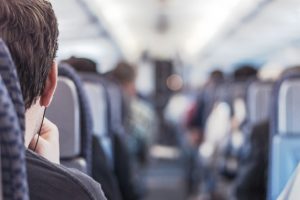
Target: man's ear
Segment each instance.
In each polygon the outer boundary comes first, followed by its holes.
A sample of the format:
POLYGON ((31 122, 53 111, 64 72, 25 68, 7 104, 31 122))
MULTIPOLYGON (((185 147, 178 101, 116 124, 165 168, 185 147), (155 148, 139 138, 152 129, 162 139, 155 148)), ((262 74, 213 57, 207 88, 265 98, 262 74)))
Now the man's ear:
POLYGON ((57 85, 58 73, 58 67, 56 63, 57 62, 53 62, 53 63, 47 77, 45 87, 40 99, 40 105, 46 107, 48 107, 49 106, 51 102, 57 85))

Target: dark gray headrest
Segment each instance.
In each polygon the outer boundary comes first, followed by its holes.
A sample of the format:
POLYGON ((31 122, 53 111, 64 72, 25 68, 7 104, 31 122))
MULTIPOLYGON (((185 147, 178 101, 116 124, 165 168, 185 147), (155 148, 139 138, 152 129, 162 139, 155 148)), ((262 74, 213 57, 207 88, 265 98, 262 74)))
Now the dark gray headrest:
MULTIPOLYGON (((3 193, 2 186, 3 188, 2 183, 2 170, 1 157, 0 158, 0 170, 1 168, 0 173, 0 181, 1 179, 0 184, 0 199, 3 199, 3 193)), ((0 156, 1 154, 1 148, 0 150, 0 156)))
POLYGON ((273 83, 268 83, 260 82, 256 81, 258 82, 253 82, 249 87, 247 93, 248 91, 247 98, 248 118, 249 122, 252 124, 256 124, 260 122, 264 121, 268 119, 270 115, 271 98, 272 88, 273 83))
POLYGON ((293 79, 291 80, 287 80, 284 82, 282 84, 279 91, 278 104, 278 130, 280 134, 300 134, 300 122, 299 124, 300 118, 300 79, 293 79))
POLYGON ((233 84, 232 82, 231 89, 231 94, 233 99, 240 98, 244 99, 246 94, 247 82, 234 82, 233 84))
POLYGON ((105 93, 103 86, 101 84, 89 82, 84 82, 84 88, 86 89, 87 97, 88 95, 88 100, 90 104, 93 109, 91 110, 92 114, 93 121, 94 127, 93 125, 94 131, 93 129, 94 134, 101 137, 106 135, 108 131, 107 128, 107 107, 105 93))
POLYGON ((110 84, 109 85, 108 93, 110 104, 110 110, 111 116, 110 122, 111 126, 115 126, 113 125, 120 126, 122 123, 122 95, 117 85, 116 85, 112 83, 110 84))
POLYGON ((78 156, 80 153, 81 140, 80 133, 80 119, 79 102, 76 88, 74 83, 69 79, 63 77, 59 77, 57 88, 51 105, 47 111, 47 116, 52 122, 56 124, 59 130, 60 140, 60 153, 61 158, 72 158, 78 156))
POLYGON ((0 136, 1 162, 1 167, 0 169, 2 177, 0 182, 2 182, 2 189, 3 195, 1 199, 13 199, 28 200, 28 189, 25 159, 24 135, 25 119, 24 121, 25 109, 20 84, 18 78, 16 69, 11 56, 7 47, 0 38, 0 114, 0 126, 1 132, 0 136))

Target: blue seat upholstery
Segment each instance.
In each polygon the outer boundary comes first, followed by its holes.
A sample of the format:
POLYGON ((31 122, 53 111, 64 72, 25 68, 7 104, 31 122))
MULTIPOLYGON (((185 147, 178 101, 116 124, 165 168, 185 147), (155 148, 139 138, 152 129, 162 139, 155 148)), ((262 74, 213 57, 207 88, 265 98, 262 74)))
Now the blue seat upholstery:
POLYGON ((296 169, 286 185, 283 191, 282 191, 280 195, 277 199, 280 200, 284 200, 288 199, 289 200, 296 200, 299 198, 300 194, 300 165, 299 163, 296 169))
POLYGON ((277 199, 290 177, 300 161, 300 128, 299 124, 300 116, 300 74, 295 74, 284 78, 279 82, 278 82, 275 88, 272 109, 273 114, 271 116, 271 143, 269 171, 269 182, 268 199, 277 199))
MULTIPOLYGON (((105 96, 105 100, 101 97, 97 97, 98 101, 105 101, 105 111, 106 109, 105 123, 101 123, 106 126, 99 132, 103 132, 102 138, 107 142, 112 144, 107 144, 103 148, 106 153, 108 157, 108 161, 113 168, 114 157, 115 153, 113 147, 113 142, 114 144, 113 138, 115 133, 121 137, 125 137, 126 133, 125 129, 123 125, 123 112, 122 114, 123 108, 123 97, 119 87, 114 83, 105 78, 98 75, 85 72, 81 72, 80 75, 82 79, 86 84, 95 84, 99 87, 102 88, 100 93, 105 96), (109 148, 112 148, 109 153, 109 148)), ((85 89, 91 90, 91 85, 85 89)), ((104 145, 105 141, 100 142, 104 145)), ((91 91, 87 92, 90 94, 91 91)), ((100 131, 95 130, 96 132, 100 131)), ((94 93, 95 95, 95 90, 94 93)))
POLYGON ((248 116, 247 119, 248 123, 252 126, 259 123, 269 119, 271 102, 271 96, 273 85, 273 84, 274 83, 270 82, 255 81, 250 84, 248 88, 247 93, 246 103, 248 116))
POLYGON ((108 82, 107 86, 108 90, 108 92, 109 104, 108 104, 110 115, 109 122, 109 126, 110 132, 117 134, 118 134, 122 137, 126 137, 126 133, 124 125, 124 98, 122 92, 120 88, 116 83, 112 82, 108 82))
POLYGON ((233 98, 243 98, 243 100, 246 96, 246 89, 249 83, 247 82, 249 81, 233 81, 231 84, 230 89, 231 87, 231 94, 233 98))
POLYGON ((51 105, 48 109, 47 113, 47 117, 52 121, 59 127, 60 134, 60 155, 61 163, 66 166, 75 168, 83 172, 87 173, 87 164, 85 159, 81 155, 81 137, 80 108, 79 103, 78 96, 75 84, 69 79, 64 77, 59 77, 57 88, 51 105))
POLYGON ((259 124, 268 121, 270 118, 271 99, 272 95, 272 91, 274 83, 272 82, 266 82, 255 80, 250 83, 247 89, 246 100, 246 104, 247 114, 246 119, 243 123, 241 127, 243 134, 244 139, 243 144, 240 150, 240 161, 244 161, 248 159, 248 156, 256 149, 252 149, 250 139, 252 136, 249 134, 253 133, 253 128, 259 124))
MULTIPOLYGON (((120 191, 119 181, 116 176, 116 172, 115 161, 116 153, 114 149, 115 143, 114 138, 114 134, 109 127, 111 126, 110 119, 111 114, 109 105, 110 103, 108 92, 109 89, 107 80, 95 73, 85 72, 79 73, 87 91, 88 97, 90 103, 93 108, 92 113, 93 121, 95 125, 93 131, 94 132, 93 139, 93 166, 92 173, 93 177, 96 181, 100 182, 108 198, 117 199, 124 199, 120 191)), ((126 165, 125 161, 120 167, 126 165)))
POLYGON ((113 146, 112 138, 108 128, 109 124, 108 116, 109 118, 108 107, 108 92, 104 85, 103 81, 98 75, 89 73, 80 73, 80 77, 81 76, 84 83, 84 87, 87 93, 89 102, 92 107, 93 107, 92 111, 92 115, 94 127, 93 131, 95 136, 99 141, 105 154, 106 158, 111 169, 113 169, 114 157, 113 149, 112 144, 113 146))
POLYGON ((110 80, 98 75, 94 75, 94 76, 81 73, 82 79, 86 81, 97 81, 101 83, 104 87, 106 95, 107 101, 107 118, 108 134, 112 141, 112 146, 114 174, 115 174, 123 199, 137 199, 140 194, 138 192, 136 187, 135 189, 130 159, 126 143, 126 132, 124 126, 123 127, 124 113, 123 95, 119 86, 115 83, 110 80))
MULTIPOLYGON (((77 129, 79 129, 80 138, 77 140, 75 135, 73 135, 77 142, 74 141, 74 145, 72 149, 75 150, 71 153, 77 154, 76 158, 78 158, 75 163, 71 164, 75 168, 77 163, 82 166, 83 163, 81 158, 83 158, 83 161, 86 162, 86 170, 87 174, 91 174, 91 167, 92 161, 91 157, 92 145, 92 138, 93 126, 92 115, 89 103, 87 99, 87 95, 83 87, 83 84, 80 78, 72 68, 66 64, 62 64, 64 65, 59 66, 59 77, 62 78, 62 77, 69 80, 67 85, 72 85, 76 91, 79 110, 79 120, 80 122, 78 127, 77 125, 77 129), (80 140, 79 154, 75 151, 77 147, 75 144, 80 140)), ((64 108, 60 107, 57 114, 60 114, 64 108)), ((51 119, 55 122, 56 119, 51 119)), ((61 143, 65 143, 62 140, 61 143)), ((73 115, 69 117, 74 117, 73 115)), ((69 163, 64 163, 67 165, 69 163)), ((60 126, 64 126, 63 124, 60 126)), ((58 128, 61 129, 63 127, 58 128)), ((72 134, 76 134, 75 132, 72 134)), ((47 115, 48 116, 49 112, 47 115)))
POLYGON ((22 96, 21 89, 14 64, 7 48, 2 40, 0 40, 0 113, 0 140, 1 162, 2 191, 3 195, 2 200, 25 200, 29 199, 28 194, 28 189, 26 173, 25 159, 24 132, 25 124, 24 119, 25 109, 22 96))

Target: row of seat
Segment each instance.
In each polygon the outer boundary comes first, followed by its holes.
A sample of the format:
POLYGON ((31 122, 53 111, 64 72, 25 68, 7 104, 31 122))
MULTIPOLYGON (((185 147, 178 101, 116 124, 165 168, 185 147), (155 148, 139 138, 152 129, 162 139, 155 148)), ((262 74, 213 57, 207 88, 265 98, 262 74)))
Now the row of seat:
MULTIPOLYGON (((228 189, 217 187, 217 180, 222 180, 224 176, 230 182, 226 181, 219 184, 223 185, 226 184, 229 190, 237 183, 238 176, 240 176, 242 168, 249 164, 249 157, 255 150, 251 143, 251 135, 253 128, 264 122, 269 120, 270 114, 271 98, 272 90, 274 83, 267 81, 262 81, 255 79, 242 81, 226 81, 218 86, 215 91, 214 98, 210 101, 214 102, 214 108, 211 113, 206 124, 205 139, 205 143, 200 146, 200 157, 202 164, 209 163, 208 169, 213 170, 211 174, 214 183, 212 185, 211 180, 207 181, 208 187, 213 186, 212 190, 222 193, 228 189), (206 159, 209 148, 206 148, 208 143, 207 139, 215 141, 215 150, 212 151, 208 160, 206 159), (216 162, 209 162, 209 160, 215 160, 216 162)), ((230 191, 228 197, 235 194, 230 191)))
MULTIPOLYGON (((46 112, 46 116, 58 126, 60 133, 60 148, 61 162, 64 166, 75 168, 93 177, 96 181, 100 182, 107 198, 116 200, 137 199, 138 195, 134 187, 133 179, 131 173, 130 160, 126 145, 124 140, 125 136, 125 130, 122 123, 122 94, 118 85, 99 75, 83 73, 79 74, 71 67, 64 64, 59 67, 59 77, 57 89, 53 102, 46 112)), ((25 122, 24 118, 25 109, 21 91, 15 67, 8 51, 4 43, 0 39, 0 127, 1 131, 0 138, 0 153, 1 151, 0 164, 1 168, 0 173, 0 199, 6 200, 19 199, 23 200, 28 200, 28 187, 26 173, 24 138, 25 122)))
POLYGON ((0 38, 0 131, 0 150, 1 154, 0 163, 1 168, 0 173, 0 199, 5 200, 29 200, 25 160, 25 150, 23 137, 24 137, 25 124, 24 119, 25 108, 22 96, 21 89, 15 67, 8 50, 3 41, 0 38))
MULTIPOLYGON (((273 200, 277 199, 291 178, 293 180, 300 174, 295 172, 300 160, 300 139, 299 135, 300 131, 300 125, 299 121, 300 117, 300 74, 296 73, 282 78, 282 79, 275 84, 271 82, 253 81, 248 85, 246 95, 246 103, 247 115, 246 120, 243 126, 245 141, 247 142, 250 136, 246 134, 250 133, 254 126, 265 121, 270 121, 271 126, 270 137, 268 189, 268 199, 273 200)), ((248 146, 248 151, 251 151, 251 147, 248 146)), ((297 187, 294 183, 294 188, 297 187)))
POLYGON ((273 200, 277 198, 284 188, 297 166, 300 160, 300 139, 299 135, 300 131, 300 122, 299 124, 300 116, 300 74, 294 74, 283 78, 283 79, 276 84, 273 99, 271 121, 271 142, 269 172, 269 190, 268 199, 273 200))
POLYGON ((271 95, 273 84, 273 82, 257 81, 253 81, 249 86, 247 90, 247 94, 246 107, 248 115, 248 116, 247 120, 249 124, 254 125, 269 119, 270 107, 271 99, 271 95))
POLYGON ((251 81, 247 87, 246 92, 245 102, 246 110, 246 120, 242 123, 241 127, 243 134, 244 140, 244 144, 241 149, 240 156, 241 161, 248 156, 251 152, 251 148, 252 148, 250 143, 251 133, 255 127, 262 123, 267 122, 270 120, 271 99, 274 82, 270 81, 264 81, 254 80, 256 81, 251 81))
POLYGON ((96 73, 77 71, 67 64, 61 64, 59 67, 59 79, 57 89, 53 99, 53 102, 46 112, 46 116, 57 125, 60 131, 60 142, 61 162, 64 166, 75 168, 93 177, 96 181, 100 182, 105 193, 109 199, 137 199, 137 194, 132 180, 131 163, 125 142, 126 134, 123 123, 123 96, 122 92, 117 84, 103 76, 96 73))
MULTIPOLYGON (((126 137, 126 133, 123 124, 124 117, 123 110, 123 95, 119 86, 106 78, 95 73, 77 72, 70 66, 63 64, 59 67, 59 77, 57 89, 51 106, 47 109, 46 116, 58 126, 60 133, 60 148, 61 162, 64 166, 75 168, 93 177, 96 181, 100 182, 105 193, 108 198, 118 200, 125 199, 138 199, 139 193, 135 190, 130 163, 130 158, 125 141, 126 137)), ((28 199, 28 188, 26 178, 25 152, 23 139, 24 131, 24 116, 25 110, 19 83, 17 78, 16 71, 8 51, 4 43, 0 40, 0 74, 3 78, 0 82, 0 105, 0 126, 1 132, 0 137, 1 167, 0 174, 1 180, 0 194, 1 199, 28 199)))

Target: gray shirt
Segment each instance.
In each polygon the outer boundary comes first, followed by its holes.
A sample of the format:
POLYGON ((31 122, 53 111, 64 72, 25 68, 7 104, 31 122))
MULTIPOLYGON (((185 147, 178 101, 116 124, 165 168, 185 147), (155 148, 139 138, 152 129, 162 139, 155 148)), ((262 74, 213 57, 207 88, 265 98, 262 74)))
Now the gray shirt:
POLYGON ((53 164, 44 158, 27 149, 26 154, 27 167, 29 190, 31 200, 95 200, 106 200, 105 196, 101 188, 100 184, 94 181, 93 179, 77 170, 64 167, 60 165, 53 164))

